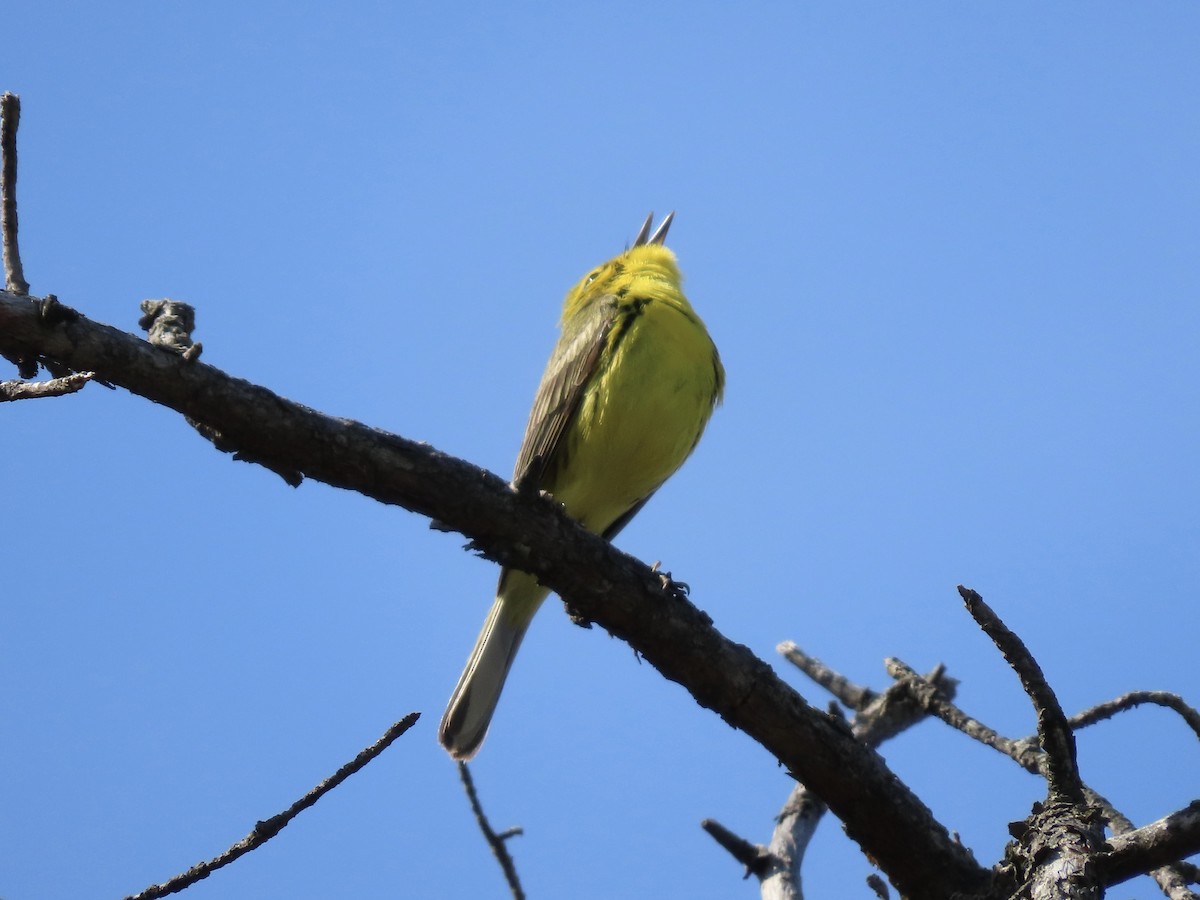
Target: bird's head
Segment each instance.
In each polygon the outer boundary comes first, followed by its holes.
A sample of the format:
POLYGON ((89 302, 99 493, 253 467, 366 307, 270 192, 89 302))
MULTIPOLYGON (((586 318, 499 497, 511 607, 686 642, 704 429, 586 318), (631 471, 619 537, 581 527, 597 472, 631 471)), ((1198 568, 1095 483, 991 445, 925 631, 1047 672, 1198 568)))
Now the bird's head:
POLYGON ((630 292, 657 294, 682 297, 682 278, 674 253, 663 244, 674 216, 673 212, 666 216, 657 229, 650 234, 653 212, 645 220, 632 246, 620 254, 593 269, 570 290, 565 298, 563 315, 564 321, 600 297, 611 295, 621 297, 630 292))

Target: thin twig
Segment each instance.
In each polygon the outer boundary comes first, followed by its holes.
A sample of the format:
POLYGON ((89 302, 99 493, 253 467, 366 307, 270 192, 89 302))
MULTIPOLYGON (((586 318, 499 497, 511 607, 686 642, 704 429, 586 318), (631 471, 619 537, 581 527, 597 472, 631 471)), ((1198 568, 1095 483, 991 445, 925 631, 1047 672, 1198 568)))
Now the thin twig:
POLYGON ((736 860, 745 867, 745 878, 754 875, 760 879, 765 876, 771 862, 770 854, 765 847, 751 842, 733 832, 716 820, 705 818, 700 824, 702 829, 707 833, 736 860))
POLYGON ((0 382, 0 402, 60 396, 80 391, 95 375, 91 372, 83 372, 43 381, 8 381, 0 382))
POLYGON ((505 842, 508 838, 522 834, 523 830, 519 827, 509 828, 499 834, 493 830, 483 810, 474 785, 473 779, 465 762, 459 762, 458 766, 461 778, 478 825, 492 851, 500 865, 514 900, 525 900, 525 895, 520 884, 513 859, 507 850, 505 842))
POLYGON ((359 771, 380 754, 419 719, 421 714, 413 712, 390 727, 378 741, 361 751, 355 758, 338 769, 336 773, 318 785, 286 810, 266 820, 258 822, 251 833, 218 856, 208 861, 197 864, 186 872, 160 884, 151 886, 124 900, 154 900, 182 890, 207 877, 215 871, 257 848, 275 836, 301 812, 312 806, 325 794, 359 771))
POLYGON ((17 177, 17 152, 16 137, 20 116, 20 100, 16 94, 5 92, 0 99, 0 239, 3 249, 3 258, 7 290, 22 297, 28 294, 29 284, 25 279, 19 251, 16 191, 17 177))
POLYGON ((1162 691, 1132 691, 1115 699, 1099 704, 1072 717, 1069 722, 1072 728, 1079 729, 1110 718, 1118 713, 1135 707, 1142 704, 1154 704, 1173 710, 1179 714, 1198 737, 1200 737, 1200 712, 1189 705, 1178 695, 1162 691))
POLYGON ((784 641, 777 646, 776 650, 817 684, 829 692, 844 705, 851 709, 860 710, 876 699, 877 693, 869 688, 855 684, 814 657, 808 655, 792 641, 784 641))
POLYGON ((925 710, 955 729, 1011 758, 1032 774, 1043 774, 1044 756, 1035 743, 1018 741, 1005 737, 972 717, 959 708, 940 690, 900 660, 890 657, 886 662, 888 673, 900 682, 908 684, 913 696, 925 710))
MULTIPOLYGON (((854 735, 873 748, 922 721, 928 712, 914 693, 911 685, 904 683, 894 683, 856 714, 851 724, 854 735)), ((946 675, 944 664, 939 663, 922 679, 924 684, 931 685, 941 696, 951 701, 956 694, 958 681, 946 675)))
POLYGON ((1036 711, 1039 741, 1047 756, 1046 776, 1052 794, 1060 796, 1073 803, 1081 803, 1083 799, 1083 785, 1078 769, 1074 737, 1063 710, 1037 662, 1021 640, 1001 620, 977 592, 959 585, 958 591, 971 615, 996 645, 1018 676, 1036 711))

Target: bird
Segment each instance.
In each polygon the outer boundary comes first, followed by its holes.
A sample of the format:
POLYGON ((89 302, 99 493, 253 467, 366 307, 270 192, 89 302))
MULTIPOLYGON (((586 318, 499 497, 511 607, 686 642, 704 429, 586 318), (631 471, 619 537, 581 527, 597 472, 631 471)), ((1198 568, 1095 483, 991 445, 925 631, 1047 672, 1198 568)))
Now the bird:
MULTIPOLYGON (((611 540, 693 452, 724 392, 725 372, 713 339, 682 291, 682 277, 674 253, 664 245, 674 215, 672 211, 651 235, 652 213, 645 220, 631 247, 587 273, 566 295, 560 323, 560 334, 538 387, 514 469, 512 485, 547 492, 584 528, 611 540)), ((531 621, 549 592, 533 575, 506 567, 499 576, 495 599, 439 725, 439 741, 455 760, 466 761, 477 753, 487 733, 510 668, 531 621)))

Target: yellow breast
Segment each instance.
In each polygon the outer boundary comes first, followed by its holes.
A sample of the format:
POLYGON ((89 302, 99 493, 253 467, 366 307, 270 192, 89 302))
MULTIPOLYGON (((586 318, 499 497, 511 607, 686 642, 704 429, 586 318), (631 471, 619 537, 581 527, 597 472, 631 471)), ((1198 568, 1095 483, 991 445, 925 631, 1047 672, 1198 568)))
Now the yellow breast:
POLYGON ((546 486, 570 514, 592 531, 602 533, 623 514, 658 488, 685 460, 698 441, 719 396, 723 378, 713 341, 684 299, 681 304, 661 299, 618 300, 619 309, 598 368, 587 386, 576 417, 565 438, 570 463, 558 478, 563 483, 546 486))

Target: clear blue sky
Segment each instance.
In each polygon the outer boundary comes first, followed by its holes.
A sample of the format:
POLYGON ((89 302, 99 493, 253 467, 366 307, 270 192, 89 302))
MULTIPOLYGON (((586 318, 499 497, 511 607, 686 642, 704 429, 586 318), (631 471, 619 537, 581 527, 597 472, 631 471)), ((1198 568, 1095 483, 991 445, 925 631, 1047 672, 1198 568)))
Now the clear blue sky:
MULTIPOLYGON (((670 239, 729 371, 728 393, 696 455, 619 538, 623 549, 673 571, 724 632, 767 658, 788 638, 860 682, 884 686, 883 657, 897 655, 922 671, 945 661, 966 709, 1013 737, 1034 731, 1033 714, 1013 675, 962 609, 954 585, 974 586, 1029 643, 1070 713, 1135 687, 1174 690, 1200 704, 1195 648, 1200 538, 1199 309, 1200 5, 1160 4, 631 4, 121 3, 89 6, 48 2, 7 8, 0 87, 22 94, 21 236, 28 280, 92 317, 134 331, 143 297, 173 296, 195 304, 206 361, 316 408, 416 438, 507 476, 568 286, 628 242, 647 211, 679 213, 670 239)), ((313 483, 292 491, 274 475, 215 453, 173 412, 93 386, 77 396, 0 409, 7 524, 3 602, 0 897, 15 900, 124 896, 215 854, 292 801, 412 709, 425 716, 406 738, 264 848, 189 892, 199 898, 504 896, 500 875, 476 830, 435 726, 489 602, 496 572, 416 516, 313 483)), ((496 826, 524 826, 512 847, 530 897, 756 897, 755 888, 697 826, 705 816, 764 841, 790 784, 768 755, 597 630, 579 630, 551 603, 529 636, 474 775, 496 826)), ((894 769, 990 864, 1042 788, 1030 775, 930 722, 883 748, 894 769)), ((1200 797, 1200 748, 1172 715, 1148 709, 1080 735, 1085 778, 1142 823, 1200 797)), ((870 867, 829 820, 814 843, 806 873, 812 897, 863 896, 870 867)), ((1157 896, 1144 880, 1113 892, 1124 899, 1157 896)), ((826 696, 794 677, 814 704, 826 696)))

